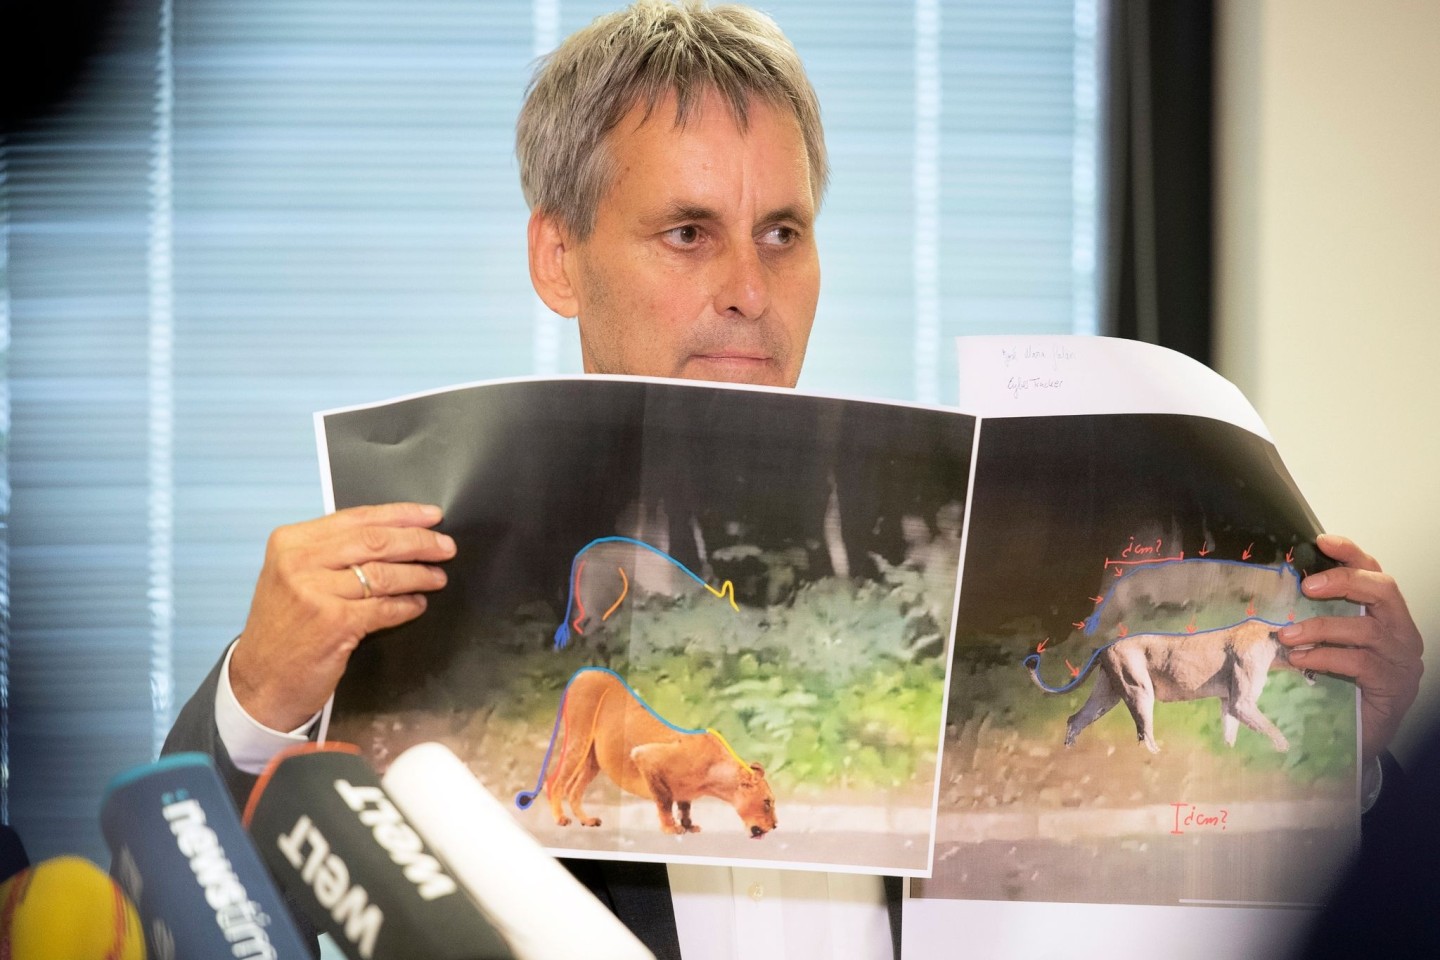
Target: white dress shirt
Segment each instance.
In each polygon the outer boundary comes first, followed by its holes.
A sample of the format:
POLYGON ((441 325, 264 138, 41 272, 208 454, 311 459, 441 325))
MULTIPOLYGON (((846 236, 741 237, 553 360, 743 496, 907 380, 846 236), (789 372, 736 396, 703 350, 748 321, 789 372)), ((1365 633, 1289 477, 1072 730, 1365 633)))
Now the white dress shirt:
MULTIPOLYGON (((832 874, 749 867, 725 867, 670 864, 668 868, 678 939, 685 960, 894 960, 886 899, 881 877, 855 874, 832 874)), ((229 678, 230 655, 227 651, 216 696, 216 727, 235 767, 258 775, 276 753, 288 746, 304 742, 319 713, 294 731, 282 732, 266 727, 250 717, 235 697, 229 678)))

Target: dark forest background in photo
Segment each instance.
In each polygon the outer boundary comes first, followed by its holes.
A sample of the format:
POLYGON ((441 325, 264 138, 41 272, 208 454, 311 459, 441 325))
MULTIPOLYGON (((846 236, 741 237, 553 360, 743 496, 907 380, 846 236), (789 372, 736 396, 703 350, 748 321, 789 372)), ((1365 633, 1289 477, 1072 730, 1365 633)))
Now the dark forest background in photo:
POLYGON ((381 703, 442 665, 452 648, 484 633, 485 623, 548 603, 556 625, 563 620, 573 558, 591 539, 618 534, 622 519, 638 503, 663 508, 671 555, 697 573, 709 566, 718 578, 733 579, 741 605, 765 605, 765 573, 748 579, 716 557, 740 543, 771 553, 790 550, 801 581, 818 580, 836 573, 825 522, 833 485, 846 572, 851 579, 876 580, 878 562, 900 565, 906 558, 905 518, 918 518, 935 537, 935 517, 946 504, 964 504, 974 419, 954 412, 780 393, 597 379, 489 384, 479 393, 440 393, 381 408, 331 414, 324 422, 336 507, 405 499, 439 504, 447 515, 438 528, 457 539, 457 557, 447 565, 451 583, 417 622, 369 638, 351 660, 341 702, 367 703, 367 691, 384 692, 381 703))

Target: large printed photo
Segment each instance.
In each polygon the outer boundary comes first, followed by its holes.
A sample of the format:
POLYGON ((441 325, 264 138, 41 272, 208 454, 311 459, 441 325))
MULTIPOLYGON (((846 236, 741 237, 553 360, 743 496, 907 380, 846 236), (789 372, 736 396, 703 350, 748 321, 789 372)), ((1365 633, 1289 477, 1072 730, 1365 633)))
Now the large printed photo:
POLYGON ((1233 424, 1194 415, 1114 414, 983 419, 951 679, 933 878, 911 884, 919 898, 1181 905, 1314 904, 1327 873, 1321 866, 1347 855, 1356 839, 1356 704, 1354 685, 1292 669, 1274 633, 1288 623, 1319 614, 1343 614, 1345 605, 1312 602, 1299 593, 1299 579, 1330 564, 1313 546, 1319 530, 1270 442, 1233 424))
POLYGON ((771 864, 918 876, 928 869, 944 691, 975 421, 954 412, 773 391, 591 377, 497 382, 317 416, 333 508, 402 499, 441 504, 459 553, 448 566, 449 582, 417 622, 368 638, 354 654, 337 695, 328 737, 357 744, 379 768, 415 742, 442 741, 552 851, 570 856, 771 864))

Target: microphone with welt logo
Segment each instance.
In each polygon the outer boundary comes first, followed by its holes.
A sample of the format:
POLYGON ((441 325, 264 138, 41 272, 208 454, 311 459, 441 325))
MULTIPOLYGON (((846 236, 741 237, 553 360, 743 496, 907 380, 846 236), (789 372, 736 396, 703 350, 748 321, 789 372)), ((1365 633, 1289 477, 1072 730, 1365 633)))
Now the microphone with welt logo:
POLYGON ((268 867, 286 893, 353 960, 513 960, 512 950, 444 864, 425 843, 382 788, 378 776, 351 745, 330 743, 324 747, 309 743, 281 753, 266 769, 248 803, 244 819, 268 867))
POLYGON ((302 939, 243 827, 211 760, 199 752, 173 755, 120 774, 109 784, 102 804, 101 829, 112 853, 111 871, 137 906, 151 960, 223 957, 240 960, 309 960, 312 954, 307 941, 302 939))
POLYGON ((512 812, 491 794, 452 751, 440 743, 421 743, 406 750, 391 763, 381 782, 417 829, 448 862, 459 879, 496 922, 519 957, 528 960, 583 957, 587 960, 654 960, 650 952, 620 920, 585 888, 517 822, 512 812))

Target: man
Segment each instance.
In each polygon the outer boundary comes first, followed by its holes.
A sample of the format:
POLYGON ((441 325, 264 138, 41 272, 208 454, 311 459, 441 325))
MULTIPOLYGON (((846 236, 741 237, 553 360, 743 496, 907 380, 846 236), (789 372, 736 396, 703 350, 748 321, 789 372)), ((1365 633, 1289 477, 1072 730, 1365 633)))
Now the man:
MULTIPOLYGON (((516 134, 522 184, 532 210, 527 242, 532 282, 547 306, 577 320, 586 371, 794 386, 814 319, 820 276, 814 226, 828 174, 818 104, 795 51, 769 18, 741 7, 702 9, 644 0, 574 34, 542 64, 522 109, 516 134)), ((286 741, 302 739, 345 670, 349 655, 368 633, 413 619, 425 610, 425 595, 445 585, 442 563, 455 555, 456 543, 433 530, 440 510, 416 503, 353 508, 274 531, 246 624, 235 644, 181 714, 166 749, 204 749, 216 755, 237 797, 248 793, 255 774, 286 741)), ((797 873, 588 862, 571 868, 662 957, 883 957, 898 953, 898 885, 876 879, 797 873)), ((1305 582, 1310 597, 1342 597, 1369 605, 1366 618, 1318 619, 1286 629, 1296 665, 1357 678, 1363 692, 1366 760, 1382 752, 1417 692, 1421 639, 1393 582, 1356 546, 1338 538, 1323 538, 1321 547, 1344 566, 1305 582)))

